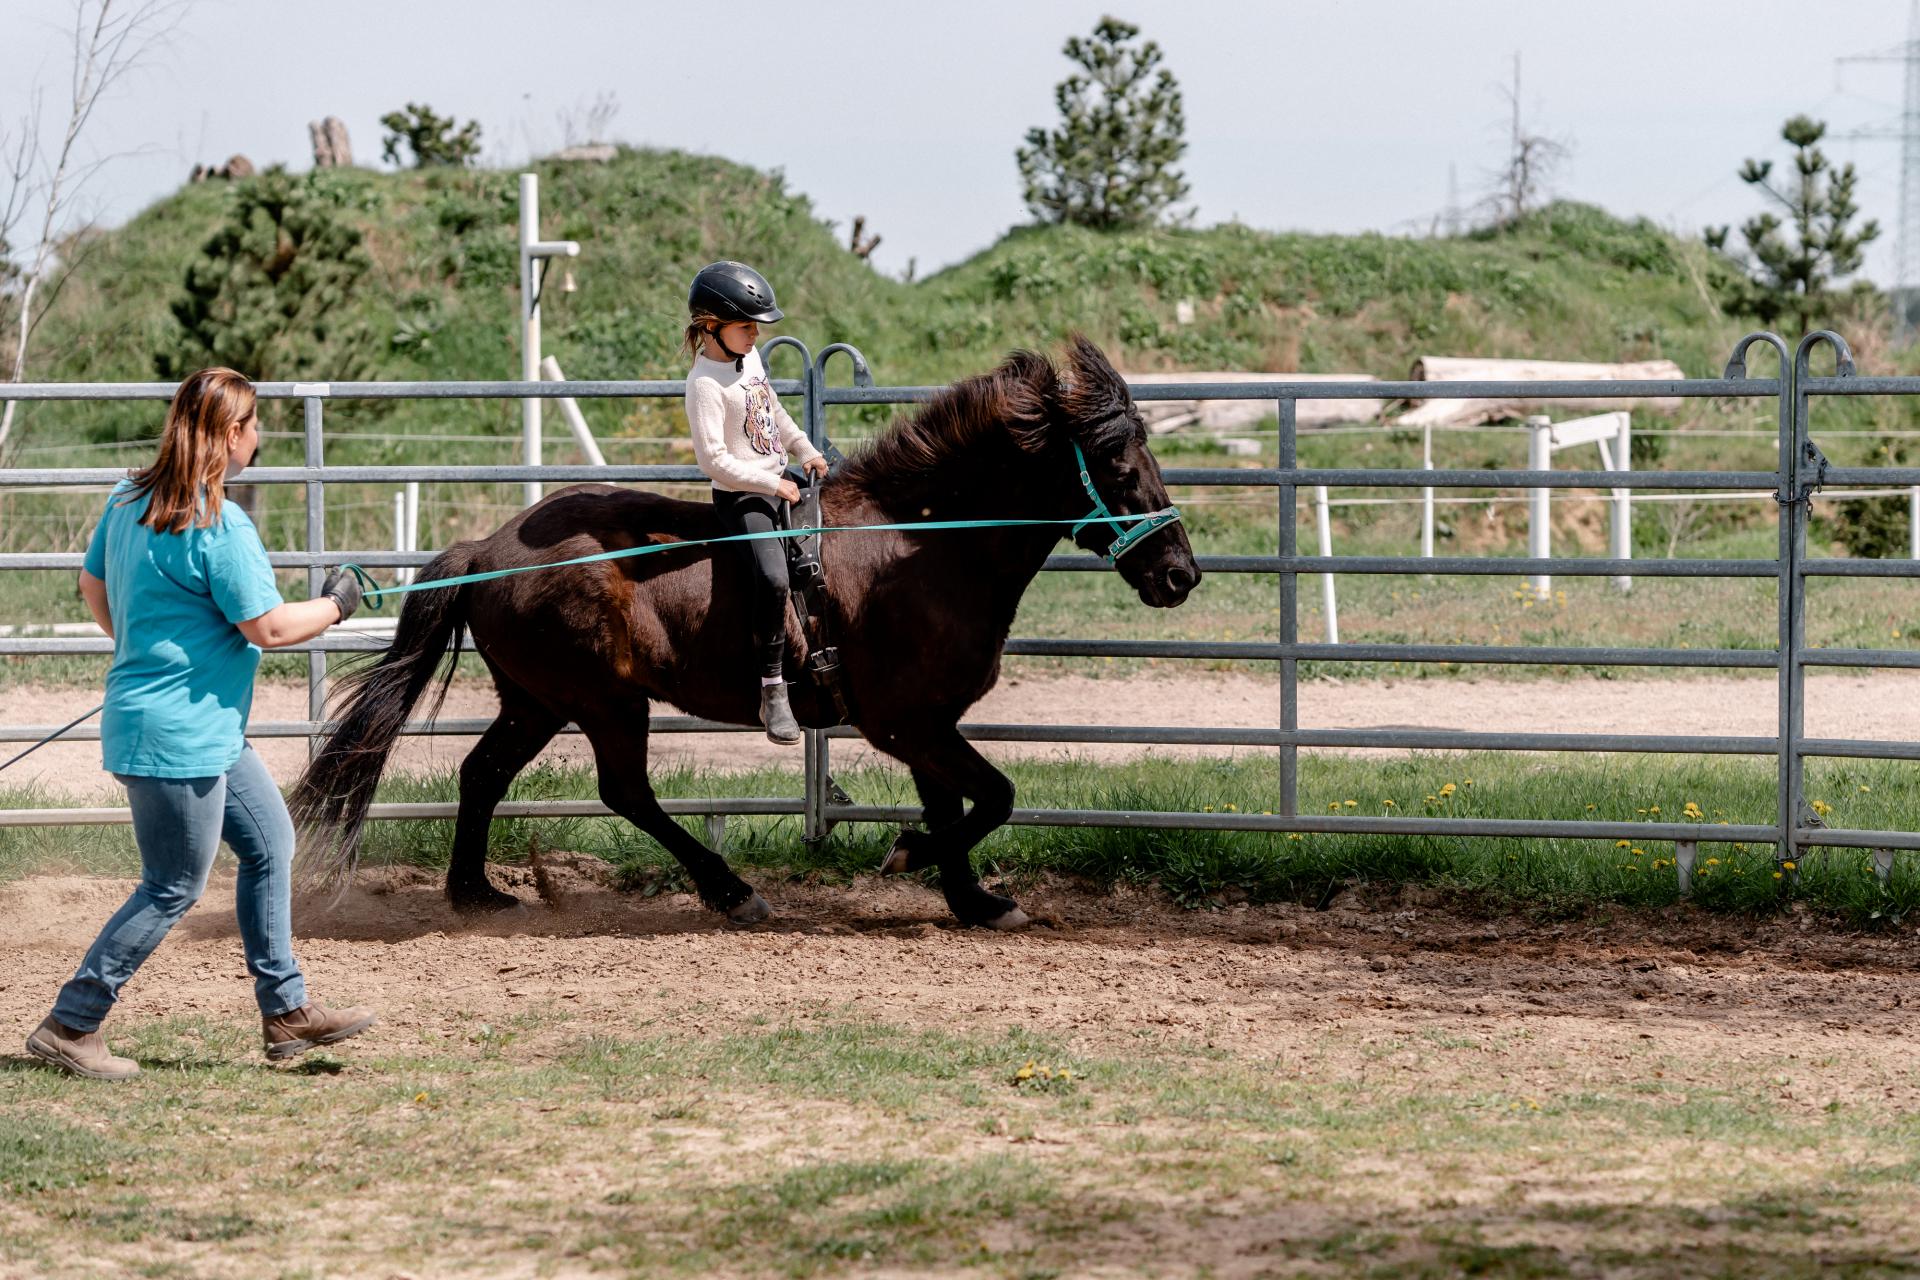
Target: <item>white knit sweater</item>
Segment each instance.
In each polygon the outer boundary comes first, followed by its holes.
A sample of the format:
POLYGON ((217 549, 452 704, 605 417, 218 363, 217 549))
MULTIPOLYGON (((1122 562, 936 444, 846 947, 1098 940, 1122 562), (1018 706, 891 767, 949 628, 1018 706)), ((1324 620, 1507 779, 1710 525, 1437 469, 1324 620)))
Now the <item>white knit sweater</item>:
POLYGON ((774 495, 791 453, 794 461, 802 464, 819 454, 773 394, 758 351, 750 351, 737 371, 732 361, 718 362, 699 354, 688 376, 685 405, 698 464, 719 490, 774 495))

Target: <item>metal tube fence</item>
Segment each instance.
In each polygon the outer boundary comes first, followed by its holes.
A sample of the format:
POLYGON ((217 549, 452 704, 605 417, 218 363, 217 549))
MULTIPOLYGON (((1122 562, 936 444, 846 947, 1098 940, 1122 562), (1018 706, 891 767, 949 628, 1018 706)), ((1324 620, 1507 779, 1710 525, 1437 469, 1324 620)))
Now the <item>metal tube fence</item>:
MULTIPOLYGON (((1920 667, 1920 652, 1809 648, 1805 636, 1807 579, 1815 577, 1917 577, 1917 561, 1816 559, 1807 554, 1808 508, 1823 485, 1920 487, 1920 468, 1830 468, 1809 437, 1809 405, 1817 396, 1920 395, 1920 378, 1858 378, 1843 339, 1811 334, 1794 354, 1775 334, 1751 334, 1737 346, 1722 378, 1688 380, 1527 383, 1189 383, 1135 387, 1135 400, 1253 399, 1272 402, 1278 426, 1276 467, 1169 469, 1169 486, 1271 490, 1276 501, 1275 554, 1200 556, 1204 572, 1275 575, 1279 613, 1276 641, 1113 640, 1012 638, 1008 655, 1190 659, 1276 663, 1279 674, 1274 728, 966 724, 961 732, 977 741, 1213 745, 1276 750, 1280 776, 1272 814, 1018 809, 1015 824, 1306 833, 1673 840, 1683 875, 1700 843, 1768 843, 1786 863, 1808 845, 1920 849, 1920 835, 1821 827, 1805 801, 1804 763, 1810 756, 1920 760, 1920 743, 1806 738, 1804 714, 1806 667, 1920 667), (1298 466, 1300 400, 1361 398, 1622 401, 1654 397, 1772 402, 1778 416, 1779 464, 1777 471, 1560 471, 1544 469, 1306 468, 1298 466), (1774 578, 1779 596, 1778 646, 1769 650, 1300 641, 1300 574, 1774 578), (1548 819, 1512 820, 1306 815, 1299 811, 1299 753, 1303 748, 1717 754, 1775 757, 1779 804, 1771 823, 1734 826, 1548 819), (1779 552, 1773 559, 1630 559, 1589 557, 1309 556, 1298 553, 1300 498, 1320 487, 1550 490, 1767 492, 1781 505, 1779 552), (1776 736, 1302 729, 1297 714, 1301 662, 1538 664, 1776 670, 1780 727, 1776 736), (1757 342, 1775 350, 1780 376, 1748 377, 1745 353, 1757 342), (1812 377, 1809 356, 1821 344, 1835 352, 1835 375, 1812 377)), ((417 569, 433 552, 330 549, 324 543, 328 484, 636 482, 697 482, 705 478, 692 466, 344 466, 324 462, 327 400, 672 398, 684 394, 683 382, 477 382, 444 383, 265 383, 258 393, 303 404, 303 466, 251 468, 245 483, 302 485, 306 498, 305 547, 269 555, 276 568, 305 568, 314 588, 324 565, 350 558, 370 568, 417 569)), ((668 812, 709 815, 797 814, 807 839, 822 839, 837 822, 917 822, 918 808, 853 804, 831 782, 831 744, 859 736, 843 727, 806 733, 801 796, 768 798, 718 797, 668 802, 668 812)), ((770 366, 784 346, 796 350, 802 377, 772 381, 777 394, 799 397, 809 438, 824 446, 830 408, 913 404, 940 388, 876 386, 859 351, 839 343, 817 354, 783 336, 764 349, 770 366), (826 366, 839 353, 852 365, 852 386, 829 385, 826 366)), ((379 651, 385 637, 353 630, 291 648, 308 654, 309 719, 252 725, 255 736, 316 738, 323 733, 328 654, 379 651)), ((172 384, 27 384, 7 388, 8 398, 30 401, 168 399, 172 384)), ((0 469, 0 489, 110 485, 124 473, 113 468, 0 469)), ((15 635, 0 637, 0 656, 110 653, 105 637, 15 635)), ((0 827, 125 822, 124 808, 0 810, 0 827)), ((497 817, 607 814, 596 801, 521 801, 501 804, 497 817)), ((83 557, 72 553, 0 554, 0 569, 75 570, 83 557)), ((377 819, 452 817, 453 804, 379 804, 377 819)), ((749 731, 682 716, 658 716, 655 732, 749 731)), ((408 724, 409 734, 475 735, 484 720, 408 724)), ((1048 572, 1104 571, 1093 557, 1065 555, 1048 559, 1048 572)), ((53 726, 0 725, 0 742, 33 741, 53 726)), ((98 738, 88 727, 68 737, 98 738)))

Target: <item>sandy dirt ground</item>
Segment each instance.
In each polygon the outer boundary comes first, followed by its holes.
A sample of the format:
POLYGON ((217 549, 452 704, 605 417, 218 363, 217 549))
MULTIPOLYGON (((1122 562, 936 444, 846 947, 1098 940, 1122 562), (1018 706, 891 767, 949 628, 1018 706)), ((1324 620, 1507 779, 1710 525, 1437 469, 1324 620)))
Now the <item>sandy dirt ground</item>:
MULTIPOLYGON (((1778 730, 1772 681, 1724 676, 1692 679, 1489 682, 1462 680, 1313 681, 1300 686, 1299 724, 1306 728, 1412 727, 1487 731, 1772 735, 1778 730)), ((1265 676, 1165 671, 1120 678, 1029 676, 1005 679, 967 718, 979 722, 1045 724, 1153 724, 1200 727, 1267 727, 1278 723, 1278 680, 1265 676)), ((1806 730, 1814 736, 1908 740, 1920 734, 1920 672, 1811 673, 1806 730)), ((79 797, 107 797, 119 789, 101 769, 98 742, 52 743, 8 771, 7 782, 79 797)), ((723 769, 799 762, 799 750, 775 747, 756 734, 658 734, 654 749, 660 762, 723 769)), ((57 727, 96 701, 93 690, 18 686, 0 690, 0 720, 57 727)), ((1229 754, 1232 749, 992 743, 982 747, 993 758, 1064 753, 1108 761, 1146 755, 1229 754)), ((420 772, 452 770, 475 739, 448 736, 404 740, 391 767, 420 772)), ((256 723, 304 718, 305 685, 262 683, 257 692, 252 716, 256 723)), ((304 739, 260 739, 254 742, 278 780, 290 784, 307 759, 304 739)), ((492 717, 498 709, 491 687, 464 683, 453 688, 442 714, 448 718, 492 717)), ((557 740, 541 759, 590 763, 586 740, 572 734, 557 740)), ((855 765, 873 759, 863 743, 838 743, 834 760, 855 765)))
MULTIPOLYGON (((1503 1073, 1547 1093, 1599 1083, 1649 1037, 1678 1054, 1742 1063, 1818 1057, 1822 1068, 1787 1089, 1786 1103, 1815 1107, 1836 1094, 1884 1096, 1909 1113, 1920 1106, 1917 931, 1864 936, 1833 933, 1803 914, 1758 923, 1681 908, 1544 925, 1451 910, 1431 890, 1343 891, 1321 912, 1288 903, 1180 912, 1146 889, 1100 893, 1049 881, 1021 893, 1037 927, 1011 936, 955 927, 936 892, 920 883, 861 878, 849 887, 763 883, 776 915, 751 929, 728 925, 685 893, 648 897, 611 890, 593 858, 548 854, 544 895, 527 868, 493 868, 494 880, 521 896, 526 910, 468 922, 445 906, 438 873, 399 867, 366 871, 344 897, 304 897, 295 907, 297 950, 317 996, 378 1006, 399 1038, 544 1002, 564 1001, 574 1032, 632 1033, 695 1005, 776 1020, 826 1008, 851 1008, 902 1026, 999 1028, 1013 1022, 1069 1033, 1087 1046, 1122 1045, 1155 1028, 1259 1059, 1283 1060, 1307 1051, 1330 1024, 1398 1029, 1443 1024, 1468 1036, 1524 1024, 1531 1037, 1504 1050, 1503 1073)), ((8 939, 0 979, 0 1027, 31 1028, 91 935, 132 888, 131 880, 40 875, 0 888, 0 936, 8 939)), ((235 927, 231 873, 223 873, 123 994, 116 1020, 195 1012, 243 1021, 253 1015, 235 927)))

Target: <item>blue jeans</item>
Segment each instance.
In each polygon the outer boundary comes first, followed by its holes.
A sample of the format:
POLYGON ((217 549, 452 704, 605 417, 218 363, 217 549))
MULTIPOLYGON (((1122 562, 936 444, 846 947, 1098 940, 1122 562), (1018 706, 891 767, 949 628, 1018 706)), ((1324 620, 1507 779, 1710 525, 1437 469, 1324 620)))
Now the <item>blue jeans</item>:
POLYGON ((127 789, 143 875, 133 894, 107 923, 75 974, 60 990, 52 1015, 62 1024, 81 1033, 96 1030, 109 1012, 121 988, 204 891, 221 839, 232 848, 239 862, 236 909, 248 970, 254 976, 256 998, 262 1014, 271 1018, 306 1005, 304 981, 292 949, 290 925, 293 826, 281 794, 258 755, 249 745, 225 775, 183 779, 115 775, 127 789))

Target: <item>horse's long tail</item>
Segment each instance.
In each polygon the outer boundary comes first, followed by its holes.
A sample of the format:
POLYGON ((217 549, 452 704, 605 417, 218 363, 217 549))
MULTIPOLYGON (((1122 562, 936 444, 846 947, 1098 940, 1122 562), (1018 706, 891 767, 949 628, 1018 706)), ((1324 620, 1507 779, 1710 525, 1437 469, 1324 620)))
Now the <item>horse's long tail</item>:
MULTIPOLYGON (((288 807, 301 838, 300 871, 315 879, 343 882, 357 862, 364 822, 378 782, 397 738, 443 661, 446 669, 427 716, 437 715, 452 678, 466 622, 465 586, 409 593, 401 611, 393 642, 377 661, 346 674, 339 683, 338 723, 297 782, 288 807)), ((421 570, 418 581, 455 577, 468 572, 477 544, 463 541, 447 549, 421 570)))

